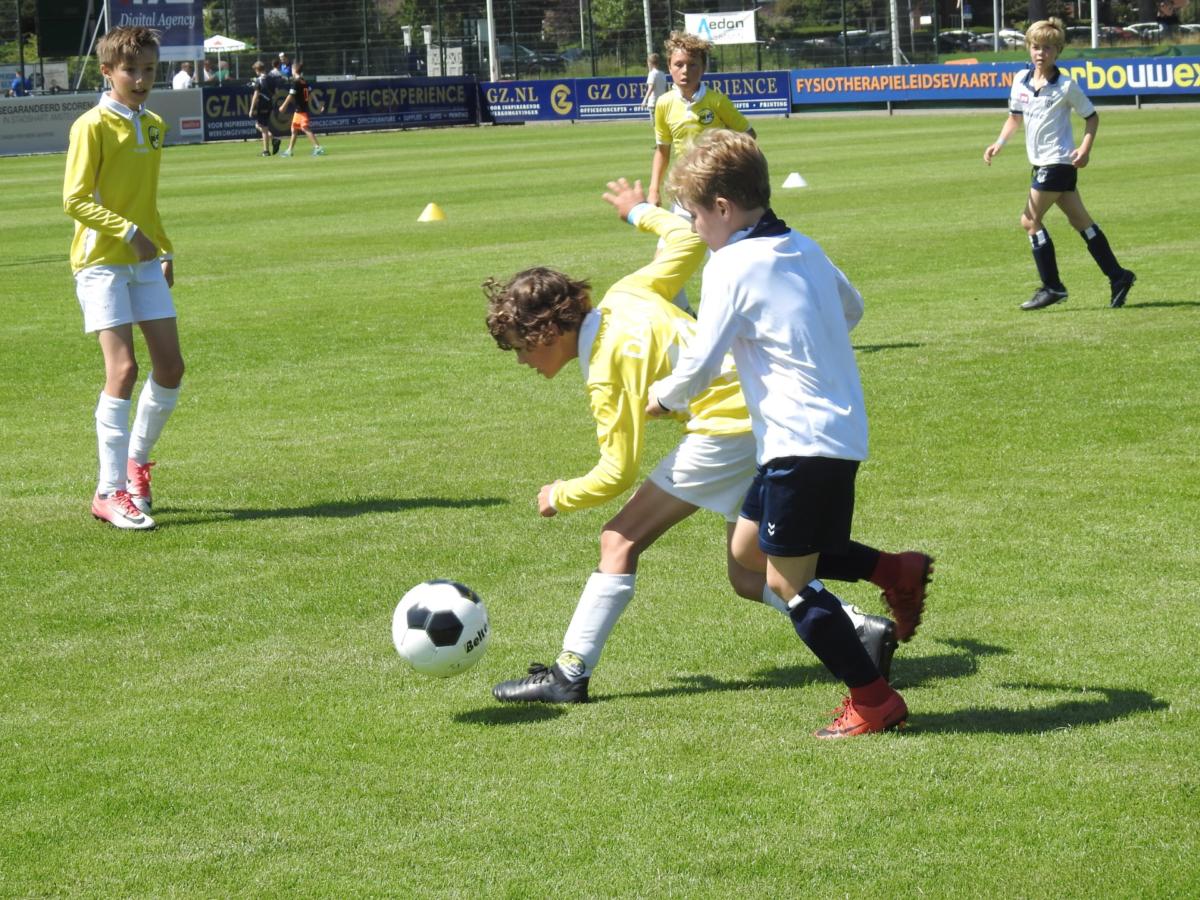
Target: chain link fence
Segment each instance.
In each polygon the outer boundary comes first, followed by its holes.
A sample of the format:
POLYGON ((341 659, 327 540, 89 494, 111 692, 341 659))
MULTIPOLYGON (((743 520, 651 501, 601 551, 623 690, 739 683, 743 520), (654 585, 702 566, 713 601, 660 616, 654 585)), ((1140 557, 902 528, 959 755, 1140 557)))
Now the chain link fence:
MULTIPOLYGON (((223 34, 246 42, 253 50, 224 55, 237 79, 249 79, 251 62, 286 52, 302 60, 312 78, 459 74, 490 78, 487 0, 211 0, 205 5, 206 34, 223 34)), ((714 47, 709 70, 727 72, 833 66, 932 62, 941 54, 988 49, 992 44, 979 33, 992 30, 994 7, 953 0, 773 0, 756 8, 757 43, 714 47), (892 51, 892 8, 898 31, 898 53, 892 51)), ((670 30, 683 28, 683 13, 719 13, 755 8, 748 0, 585 0, 491 0, 501 78, 549 78, 645 74, 647 51, 658 51, 670 30)), ((20 51, 29 70, 37 72, 35 0, 0 0, 0 62, 15 62, 20 51), (16 41, 21 32, 28 36, 25 45, 16 41)), ((1104 0, 1098 18, 1106 24, 1132 21, 1150 0, 1104 0)), ((1063 0, 1034 0, 1070 24, 1088 14, 1088 4, 1063 0)), ((1000 4, 1000 26, 1024 27, 1030 0, 1011 0, 1000 4)), ((100 83, 93 60, 83 82, 93 87, 100 83)), ((80 59, 67 60, 74 84, 80 59)), ((1195 15, 1189 4, 1183 20, 1195 15)), ((171 76, 164 63, 164 81, 171 76)))

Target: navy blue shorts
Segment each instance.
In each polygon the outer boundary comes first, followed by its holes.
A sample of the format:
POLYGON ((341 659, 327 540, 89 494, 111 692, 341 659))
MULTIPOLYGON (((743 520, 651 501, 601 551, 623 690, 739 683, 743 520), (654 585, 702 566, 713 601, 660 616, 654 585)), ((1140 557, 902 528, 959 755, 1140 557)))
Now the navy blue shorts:
POLYGON ((789 457, 774 460, 759 466, 742 506, 741 517, 759 524, 759 546, 767 555, 781 557, 806 556, 815 553, 846 553, 849 547, 854 503, 854 488, 859 461, 815 457, 789 457))
POLYGON ((1043 192, 1072 192, 1076 190, 1078 175, 1078 170, 1075 166, 1066 164, 1034 167, 1032 171, 1032 177, 1031 188, 1043 192))

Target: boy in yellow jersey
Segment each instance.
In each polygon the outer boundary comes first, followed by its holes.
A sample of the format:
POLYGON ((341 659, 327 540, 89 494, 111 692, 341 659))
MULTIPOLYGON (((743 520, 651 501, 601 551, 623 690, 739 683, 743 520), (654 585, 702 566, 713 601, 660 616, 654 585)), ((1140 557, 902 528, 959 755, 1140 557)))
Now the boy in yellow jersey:
MULTIPOLYGON (((707 66, 710 43, 696 35, 675 31, 668 36, 664 45, 667 55, 669 73, 674 86, 655 103, 653 112, 656 144, 653 155, 648 201, 659 206, 661 185, 668 169, 673 149, 680 154, 685 153, 698 135, 709 128, 724 128, 756 136, 747 119, 723 93, 701 82, 707 66)), ((692 313, 685 290, 681 288, 679 293, 672 298, 673 303, 688 312, 692 313)), ((672 211, 687 218, 687 212, 676 205, 672 211)))
POLYGON ((156 204, 165 122, 143 106, 154 83, 158 59, 158 33, 148 28, 125 26, 110 30, 96 43, 100 70, 111 86, 96 106, 78 118, 71 127, 63 190, 64 211, 76 221, 70 256, 86 333, 97 333, 104 360, 106 381, 95 412, 99 454, 99 479, 91 514, 122 529, 152 529, 149 455, 176 403, 184 368, 170 288, 173 284, 173 247, 166 234, 156 204), (141 327, 153 365, 140 396, 131 432, 129 421, 132 394, 138 373, 133 337, 133 323, 141 327))
MULTIPOLYGON (((503 283, 487 281, 489 331, 502 349, 516 350, 517 361, 552 379, 572 358, 580 361, 597 430, 601 458, 586 475, 543 485, 537 500, 543 517, 600 505, 627 491, 637 478, 644 442, 646 397, 651 383, 667 374, 694 334, 695 320, 667 302, 703 261, 704 246, 685 220, 646 202, 640 182, 632 187, 623 179, 609 183, 604 199, 637 229, 660 235, 666 245, 653 262, 617 282, 593 309, 588 284, 547 268, 527 269, 503 283)), ((755 441, 736 372, 727 366, 677 419, 687 431, 678 446, 666 456, 601 533, 601 561, 584 588, 557 659, 551 668, 535 663, 527 677, 496 685, 494 694, 501 701, 586 702, 590 677, 606 640, 633 595, 638 557, 661 535, 701 507, 725 516, 728 540, 755 469, 755 441)), ((823 559, 825 577, 850 580, 869 579, 889 594, 924 595, 929 559, 921 553, 887 554, 856 543, 843 556, 823 559)), ((886 668, 895 645, 889 620, 856 612, 851 616, 870 655, 886 668)), ((764 573, 744 568, 727 554, 728 577, 738 595, 767 603, 786 614, 786 605, 765 587, 764 573)))

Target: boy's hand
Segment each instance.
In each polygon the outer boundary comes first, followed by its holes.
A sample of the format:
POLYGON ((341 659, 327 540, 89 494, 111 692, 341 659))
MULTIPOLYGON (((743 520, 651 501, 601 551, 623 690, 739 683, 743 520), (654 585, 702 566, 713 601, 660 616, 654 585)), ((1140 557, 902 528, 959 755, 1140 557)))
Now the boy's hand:
POLYGON ((1069 155, 1073 165, 1078 169, 1085 168, 1090 159, 1090 151, 1077 148, 1069 155))
POLYGON ((648 402, 645 411, 646 415, 651 418, 660 418, 669 415, 671 412, 661 405, 652 391, 648 396, 648 402))
POLYGON ((556 481, 552 483, 545 485, 540 489, 538 500, 539 514, 543 517, 552 517, 556 515, 557 511, 553 506, 551 502, 552 493, 555 486, 560 482, 556 481))
POLYGON ((990 166, 992 160, 1001 150, 1003 145, 997 143, 993 143, 986 148, 983 155, 984 162, 990 166))
POLYGON ((161 262, 162 271, 168 287, 173 287, 174 280, 173 267, 173 259, 163 259, 161 262))
POLYGON ((622 220, 626 220, 630 211, 636 206, 647 201, 641 181, 637 180, 632 187, 625 178, 621 178, 607 183, 608 191, 602 195, 602 199, 614 207, 622 220))
POLYGON ((143 262, 156 258, 158 254, 158 250, 154 244, 139 228, 136 232, 131 242, 131 246, 134 251, 138 261, 143 262))

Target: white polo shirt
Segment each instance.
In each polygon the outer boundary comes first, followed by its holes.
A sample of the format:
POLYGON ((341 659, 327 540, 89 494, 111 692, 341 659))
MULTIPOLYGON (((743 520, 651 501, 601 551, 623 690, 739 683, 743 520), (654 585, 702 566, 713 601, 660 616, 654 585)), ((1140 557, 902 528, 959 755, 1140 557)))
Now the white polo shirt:
POLYGON ((1093 104, 1076 82, 1066 76, 1056 67, 1054 76, 1042 88, 1035 90, 1031 84, 1035 69, 1029 69, 1013 80, 1009 102, 1009 113, 1023 116, 1027 153, 1031 165, 1038 166, 1071 164, 1070 155, 1075 146, 1070 115, 1071 108, 1086 120, 1096 113, 1093 104))

